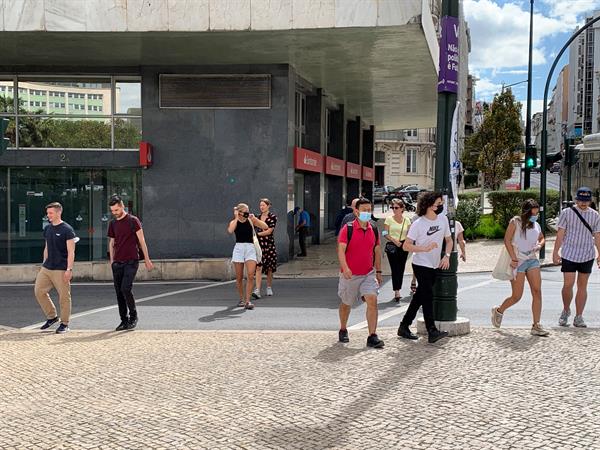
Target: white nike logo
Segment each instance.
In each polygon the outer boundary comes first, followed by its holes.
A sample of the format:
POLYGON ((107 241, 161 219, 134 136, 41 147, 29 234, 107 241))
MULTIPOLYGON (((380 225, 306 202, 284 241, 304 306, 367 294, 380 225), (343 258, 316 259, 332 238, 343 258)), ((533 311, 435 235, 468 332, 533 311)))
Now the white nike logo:
POLYGON ((56 232, 56 236, 61 236, 61 234, 57 233, 56 232))

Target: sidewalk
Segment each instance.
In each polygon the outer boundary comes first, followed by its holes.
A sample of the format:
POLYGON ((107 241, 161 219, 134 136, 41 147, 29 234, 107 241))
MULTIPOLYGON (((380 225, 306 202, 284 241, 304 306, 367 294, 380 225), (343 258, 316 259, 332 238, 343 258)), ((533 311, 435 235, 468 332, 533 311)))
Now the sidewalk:
MULTIPOLYGON (((335 277, 339 275, 339 264, 337 259, 335 239, 331 239, 322 244, 309 247, 307 251, 308 256, 304 258, 297 258, 278 267, 275 278, 312 277, 335 277)), ((503 240, 493 240, 479 239, 474 241, 467 241, 466 245, 467 261, 459 260, 458 273, 491 272, 495 265, 503 245, 503 240)), ((556 236, 548 236, 546 242, 546 258, 542 263, 550 264, 556 236)), ((389 264, 383 252, 382 263, 383 276, 391 276, 389 264)), ((412 273, 411 258, 406 267, 406 273, 412 273)), ((383 227, 383 220, 378 220, 378 227, 381 231, 383 227)), ((386 217, 380 213, 376 217, 386 217)))
POLYGON ((366 332, 350 332, 350 344, 338 345, 336 332, 207 333, 203 332, 72 332, 64 336, 35 332, 0 332, 0 412, 0 449, 15 449, 252 449, 508 449, 560 448, 577 449, 600 448, 598 387, 600 383, 598 333, 590 330, 554 330, 548 338, 532 337, 527 329, 476 329, 468 336, 443 340, 434 345, 397 339, 394 329, 381 329, 380 334, 387 344, 384 350, 369 350, 364 347, 366 332))

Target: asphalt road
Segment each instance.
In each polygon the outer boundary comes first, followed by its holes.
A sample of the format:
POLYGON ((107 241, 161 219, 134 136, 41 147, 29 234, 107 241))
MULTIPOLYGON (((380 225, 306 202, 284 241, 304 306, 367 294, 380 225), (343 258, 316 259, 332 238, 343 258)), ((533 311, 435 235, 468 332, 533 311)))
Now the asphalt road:
MULTIPOLYGON (((135 290, 140 318, 139 329, 155 330, 336 330, 338 326, 337 278, 295 279, 275 280, 274 286, 275 296, 257 300, 254 311, 247 311, 236 307, 237 296, 233 282, 136 283, 135 290)), ((71 329, 111 330, 118 324, 119 320, 112 284, 107 283, 78 283, 73 285, 73 314, 71 329)), ((511 293, 509 283, 494 281, 488 273, 459 275, 458 315, 470 318, 473 326, 489 326, 489 314, 492 306, 499 303, 511 293)), ((0 286, 0 326, 15 328, 37 327, 45 320, 34 298, 32 285, 4 285, 0 286)), ((543 268, 543 325, 554 326, 562 308, 560 293, 562 276, 557 267, 543 268)), ((384 280, 379 300, 380 326, 397 326, 408 304, 408 296, 399 304, 392 301, 391 281, 384 280)), ((585 317, 590 326, 600 327, 600 272, 595 270, 590 280, 589 299, 585 317)), ((505 314, 504 323, 510 326, 527 326, 531 325, 530 306, 530 295, 527 289, 522 301, 505 314)), ((365 305, 356 305, 351 314, 350 325, 356 330, 365 328, 365 305)), ((410 283, 407 277, 405 287, 410 283)))
MULTIPOLYGON (((553 173, 547 172, 546 185, 548 189, 560 190, 560 175, 557 173, 553 173)), ((531 173, 531 187, 540 188, 541 173, 531 173)))

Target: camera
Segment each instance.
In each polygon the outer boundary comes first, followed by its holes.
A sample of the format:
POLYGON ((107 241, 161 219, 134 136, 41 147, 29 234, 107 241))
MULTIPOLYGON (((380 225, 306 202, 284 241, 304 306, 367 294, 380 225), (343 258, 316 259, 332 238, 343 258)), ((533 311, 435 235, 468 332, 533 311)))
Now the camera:
POLYGON ((245 212, 243 214, 242 212, 242 216, 245 218, 248 218, 250 214, 249 212, 245 212))

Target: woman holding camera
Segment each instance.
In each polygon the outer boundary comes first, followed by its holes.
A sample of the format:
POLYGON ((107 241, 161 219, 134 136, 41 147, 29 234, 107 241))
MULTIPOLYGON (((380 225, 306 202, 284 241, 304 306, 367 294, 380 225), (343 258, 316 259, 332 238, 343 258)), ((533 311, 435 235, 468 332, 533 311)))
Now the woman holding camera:
POLYGON ((385 230, 383 234, 387 240, 385 251, 389 262, 392 275, 392 282, 394 293, 394 301, 399 302, 401 298, 400 292, 402 285, 405 268, 408 256, 408 252, 403 249, 403 245, 409 230, 411 222, 409 218, 404 217, 405 205, 402 200, 396 198, 392 199, 390 208, 393 212, 392 216, 386 218, 384 225, 385 230))
POLYGON ((250 300, 251 293, 253 288, 257 262, 257 256, 253 240, 254 231, 253 226, 265 230, 269 228, 267 224, 250 213, 248 205, 244 203, 240 203, 234 209, 234 218, 230 222, 227 230, 229 234, 235 234, 236 242, 233 250, 232 261, 234 265, 236 273, 236 284, 240 299, 238 306, 247 309, 253 309, 254 307, 250 300), (246 270, 247 278, 245 294, 243 283, 244 267, 246 270))

